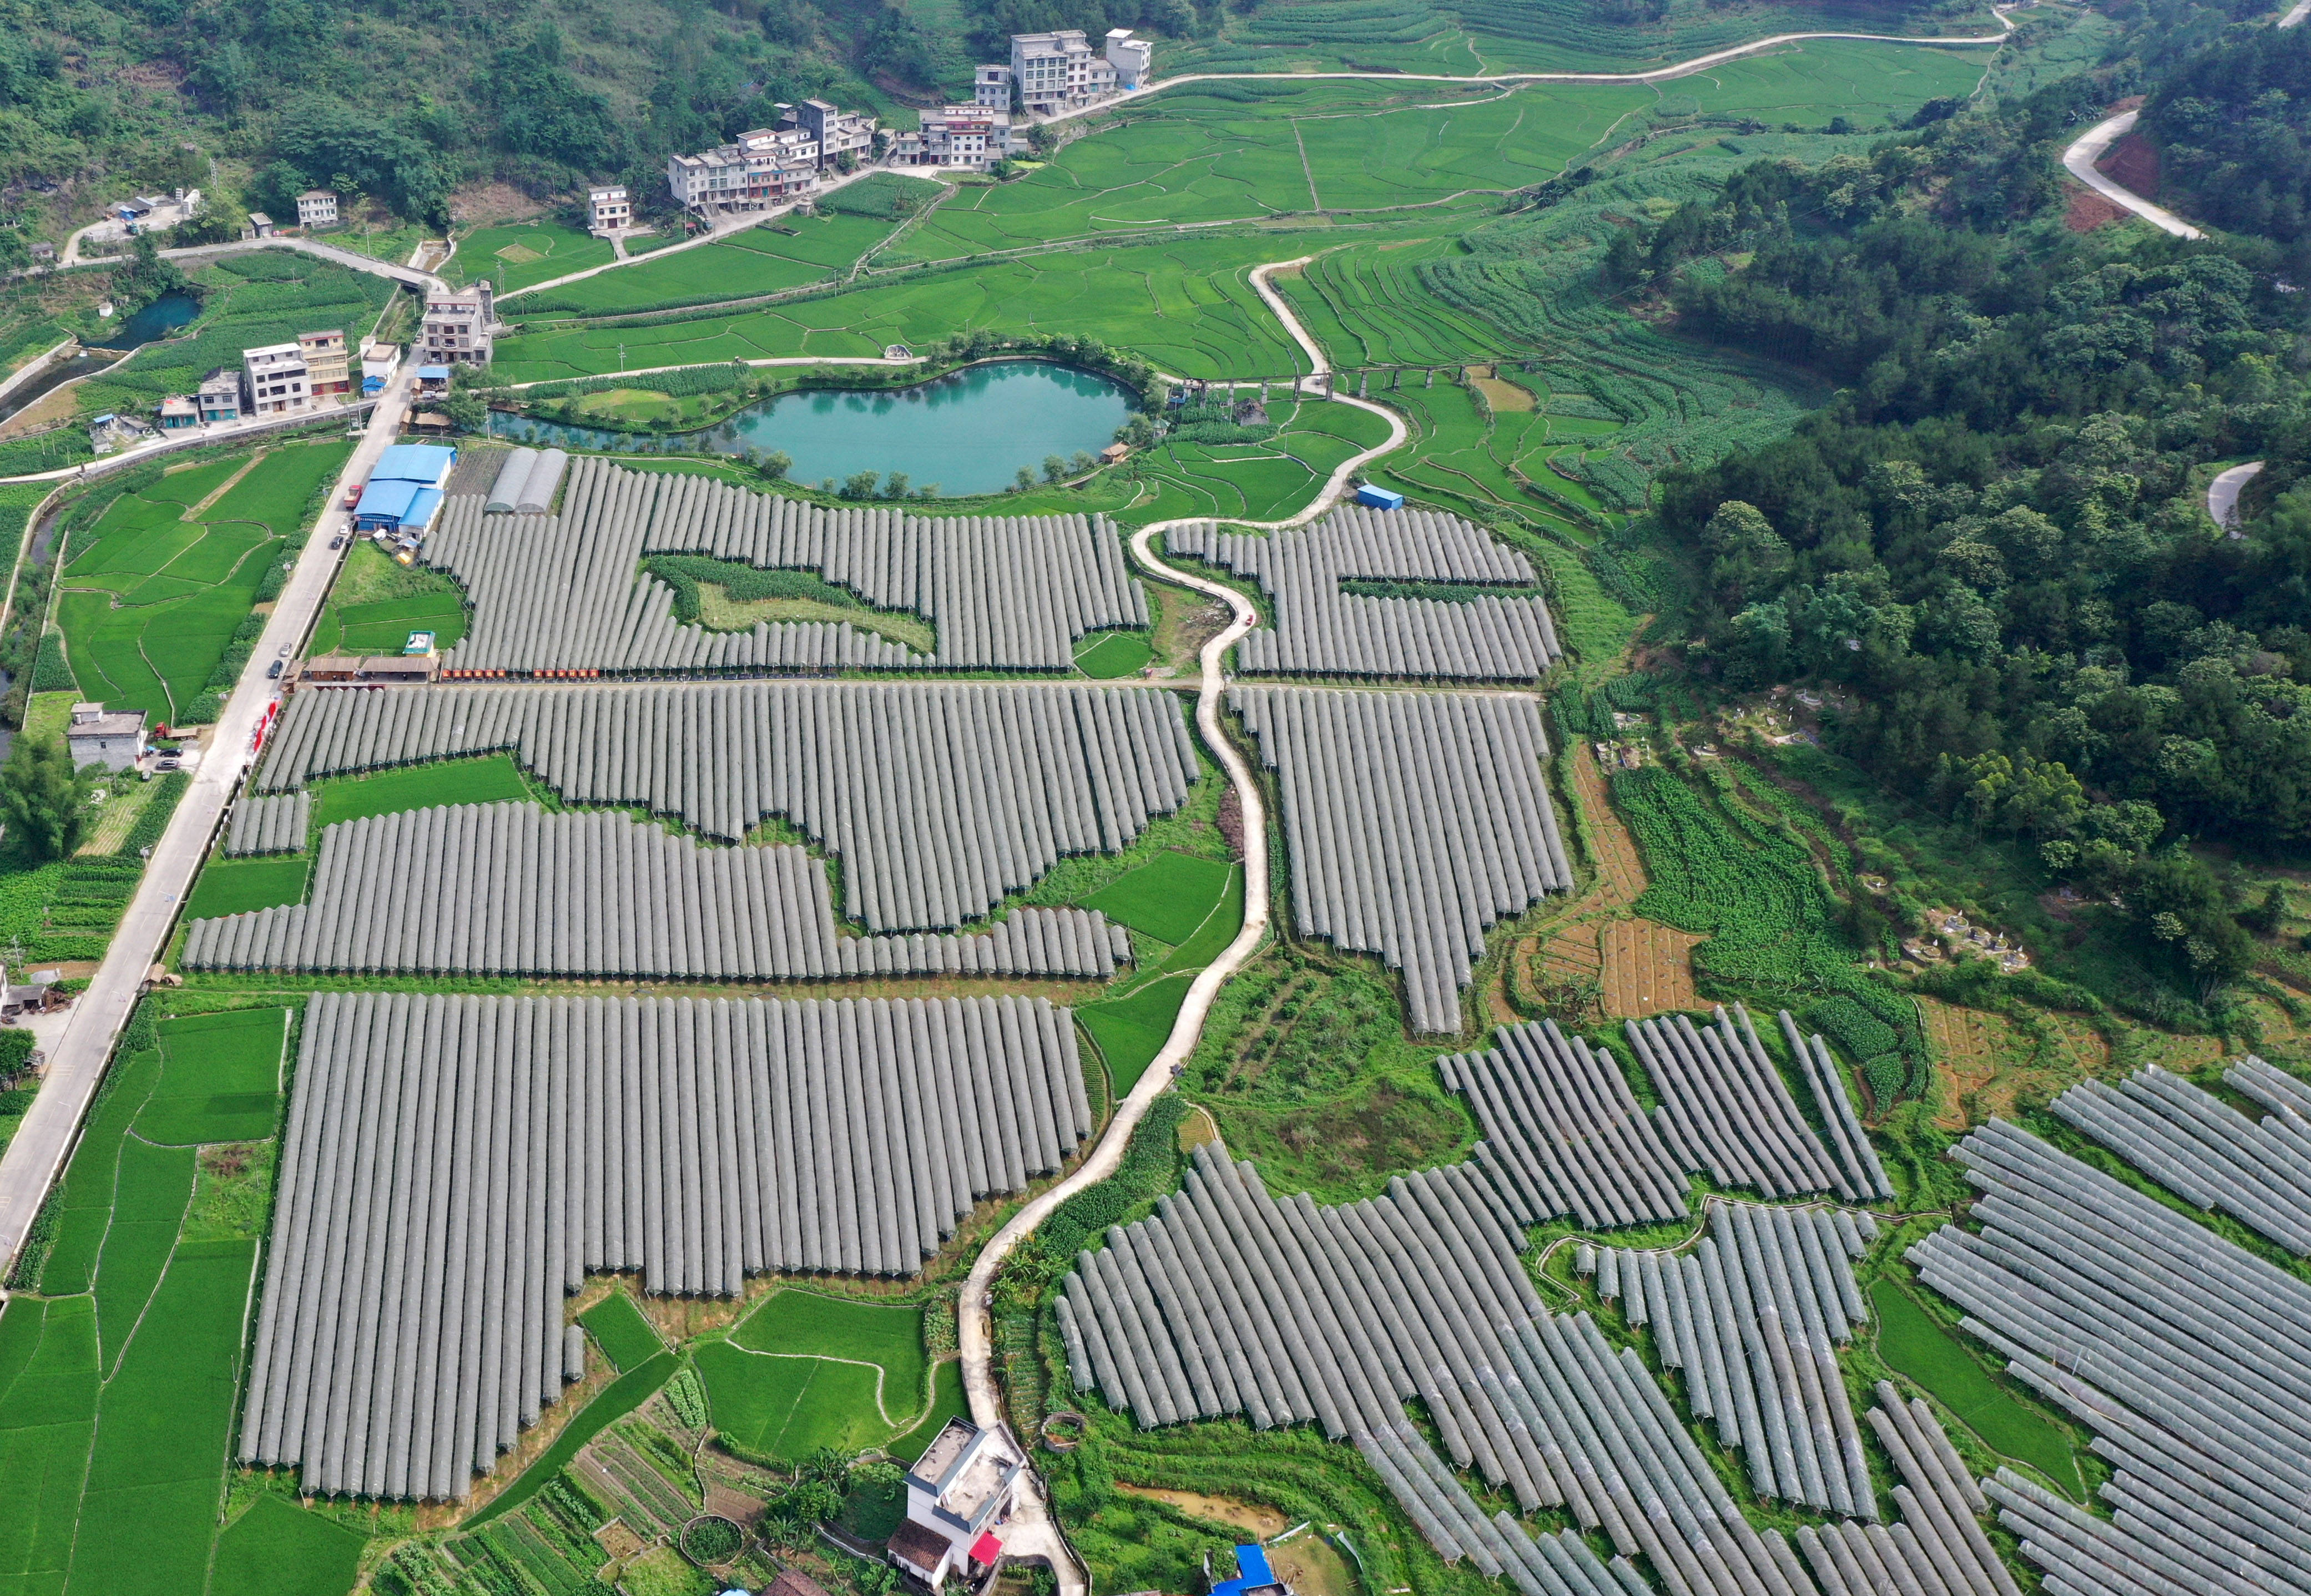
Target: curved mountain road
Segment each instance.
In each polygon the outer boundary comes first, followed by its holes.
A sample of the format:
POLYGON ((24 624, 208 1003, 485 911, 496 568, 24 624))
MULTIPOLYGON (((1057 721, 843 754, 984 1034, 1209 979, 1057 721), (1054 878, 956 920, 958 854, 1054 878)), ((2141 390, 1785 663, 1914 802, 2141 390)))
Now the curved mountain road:
POLYGON ((2089 188, 2173 236, 2188 240, 2202 239, 2201 231, 2154 203, 2127 189, 2097 170, 2097 164, 2116 142, 2134 128, 2140 111, 2130 110, 2113 117, 2094 126, 2065 150, 2062 162, 2070 174, 2089 188))
MULTIPOLYGON (((2238 526, 2237 502, 2246 484, 2264 469, 2265 461, 2254 461, 2226 469, 2211 479, 2207 494, 2207 507, 2211 518, 2231 538, 2243 538, 2245 535, 2238 526)), ((2303 0, 2306 6, 2311 6, 2311 0, 2303 0)))

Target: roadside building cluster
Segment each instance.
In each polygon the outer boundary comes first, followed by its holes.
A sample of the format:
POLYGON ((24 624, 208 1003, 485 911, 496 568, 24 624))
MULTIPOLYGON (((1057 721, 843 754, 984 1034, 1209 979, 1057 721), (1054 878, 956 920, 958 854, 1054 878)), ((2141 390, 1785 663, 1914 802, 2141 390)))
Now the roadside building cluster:
MULTIPOLYGON (((845 111, 826 101, 812 98, 797 104, 781 104, 777 125, 745 132, 730 142, 694 154, 670 156, 666 171, 675 202, 704 216, 764 210, 807 196, 817 188, 826 169, 849 170, 872 157, 878 119, 863 112, 845 111)), ((597 229, 602 227, 603 208, 615 191, 597 191, 594 197, 597 229)))

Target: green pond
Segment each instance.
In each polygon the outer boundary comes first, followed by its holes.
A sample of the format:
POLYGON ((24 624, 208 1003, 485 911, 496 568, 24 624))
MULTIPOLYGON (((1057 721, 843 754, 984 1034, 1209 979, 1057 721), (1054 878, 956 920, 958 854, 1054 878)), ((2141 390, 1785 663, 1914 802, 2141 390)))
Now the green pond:
POLYGON ((802 388, 750 406, 715 426, 668 440, 492 413, 493 433, 523 442, 605 451, 645 452, 660 440, 734 455, 778 449, 791 457, 790 478, 804 484, 839 483, 859 472, 904 473, 915 491, 934 486, 944 495, 989 494, 1010 486, 1022 467, 1040 476, 1045 458, 1101 450, 1133 407, 1131 391, 1103 376, 1048 362, 1022 360, 980 364, 907 388, 870 391, 802 388))

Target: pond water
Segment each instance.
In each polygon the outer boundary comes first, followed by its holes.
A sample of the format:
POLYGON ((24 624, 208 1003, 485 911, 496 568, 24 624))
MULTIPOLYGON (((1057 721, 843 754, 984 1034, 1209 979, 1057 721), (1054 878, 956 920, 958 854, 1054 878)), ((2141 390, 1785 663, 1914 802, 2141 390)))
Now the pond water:
POLYGON ((118 351, 129 350, 170 335, 195 320, 201 311, 198 298, 183 292, 170 292, 154 299, 109 330, 110 335, 89 341, 89 346, 118 351))
MULTIPOLYGON (((1104 377, 1046 362, 1012 361, 975 366, 908 388, 869 392, 802 388, 750 406, 711 428, 665 440, 723 453, 780 449, 792 458, 791 479, 813 484, 861 472, 904 472, 916 490, 936 484, 944 496, 997 493, 1010 485, 1022 467, 1040 475, 1045 457, 1098 451, 1108 444, 1133 406, 1131 391, 1104 377)), ((492 413, 492 432, 520 441, 607 451, 646 452, 658 439, 492 413)))

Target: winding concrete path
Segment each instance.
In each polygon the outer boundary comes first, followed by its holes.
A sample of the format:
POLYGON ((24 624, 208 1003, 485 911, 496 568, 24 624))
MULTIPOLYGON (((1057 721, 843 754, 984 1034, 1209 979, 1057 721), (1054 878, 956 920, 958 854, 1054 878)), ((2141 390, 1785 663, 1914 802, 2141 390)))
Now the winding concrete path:
MULTIPOLYGON (((2246 485, 2264 469, 2265 461, 2254 461, 2228 468, 2216 475, 2210 484, 2206 501, 2210 518, 2233 539, 2244 538, 2245 535, 2238 526, 2237 503, 2246 485)), ((2311 6, 2311 0, 2304 0, 2305 5, 2311 6)))
POLYGON ((2089 188, 2173 236, 2188 240, 2202 239, 2201 231, 2159 205, 2127 189, 2097 170, 2097 164, 2117 141, 2133 129, 2139 118, 2139 111, 2130 110, 2106 119, 2088 131, 2065 150, 2062 162, 2070 174, 2089 188))

